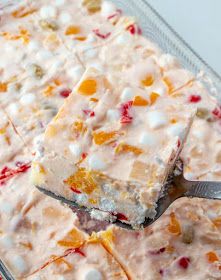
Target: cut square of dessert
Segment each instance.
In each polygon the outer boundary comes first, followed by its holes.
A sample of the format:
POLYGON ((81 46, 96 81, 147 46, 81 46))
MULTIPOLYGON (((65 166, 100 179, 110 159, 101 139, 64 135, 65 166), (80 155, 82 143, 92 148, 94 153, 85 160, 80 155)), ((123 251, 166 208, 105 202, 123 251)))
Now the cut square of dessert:
POLYGON ((38 155, 33 162, 32 173, 32 183, 38 187, 93 210, 92 215, 97 218, 113 220, 117 219, 135 226, 141 226, 146 218, 153 218, 155 214, 156 203, 164 191, 164 186, 182 147, 192 121, 194 113, 191 107, 178 104, 169 96, 162 98, 156 93, 149 94, 144 88, 134 87, 129 89, 121 84, 113 86, 104 75, 90 67, 85 73, 81 80, 47 128, 38 155), (121 100, 125 95, 130 96, 129 101, 121 100))

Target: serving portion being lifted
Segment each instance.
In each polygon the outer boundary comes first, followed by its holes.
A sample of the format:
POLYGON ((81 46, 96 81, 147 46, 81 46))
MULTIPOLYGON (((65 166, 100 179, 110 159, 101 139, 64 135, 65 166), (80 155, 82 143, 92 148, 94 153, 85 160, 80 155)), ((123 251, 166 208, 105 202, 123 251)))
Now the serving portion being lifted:
MULTIPOLYGON (((157 201, 163 194, 165 185, 168 177, 180 152, 192 122, 195 111, 191 106, 177 103, 174 98, 167 94, 163 96, 151 90, 146 84, 151 77, 150 73, 145 73, 145 69, 139 86, 128 86, 123 79, 114 84, 101 73, 93 68, 89 68, 59 111, 47 128, 43 140, 40 144, 36 157, 32 165, 32 183, 38 187, 89 209, 92 217, 113 222, 119 221, 130 225, 134 228, 140 228, 147 218, 153 219, 156 214, 157 201)), ((151 71, 157 71, 157 64, 147 60, 148 69, 152 66, 151 71)))

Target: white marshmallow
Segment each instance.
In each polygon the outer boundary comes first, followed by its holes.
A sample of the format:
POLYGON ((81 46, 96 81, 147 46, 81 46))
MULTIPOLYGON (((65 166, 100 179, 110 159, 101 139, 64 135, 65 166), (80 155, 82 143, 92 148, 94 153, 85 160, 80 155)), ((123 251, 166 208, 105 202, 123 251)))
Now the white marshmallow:
POLYGON ((25 106, 25 105, 29 105, 34 104, 32 103, 36 100, 36 96, 34 94, 31 93, 23 95, 20 99, 20 103, 25 106))
POLYGON ((87 43, 93 43, 97 41, 95 35, 91 33, 87 36, 87 41, 86 39, 87 43))
POLYGON ((5 237, 0 238, 0 244, 2 244, 2 245, 5 249, 9 249, 13 248, 13 242, 12 238, 8 236, 3 236, 5 237))
POLYGON ((57 9, 51 5, 44 5, 46 6, 42 6, 42 8, 40 10, 40 14, 41 18, 45 19, 52 18, 56 17, 57 11, 57 9))
POLYGON ((161 127, 166 125, 168 122, 167 116, 162 112, 160 111, 155 110, 157 111, 151 111, 147 113, 147 117, 148 123, 150 128, 155 129, 157 129, 161 127))
POLYGON ((118 121, 120 118, 120 114, 119 110, 113 109, 109 109, 107 112, 107 116, 110 121, 118 121))
POLYGON ((139 139, 139 143, 142 145, 147 146, 153 146, 157 145, 157 141, 158 143, 156 136, 151 133, 145 132, 141 134, 139 139))
POLYGON ((103 278, 101 273, 96 269, 92 269, 88 271, 85 275, 84 280, 102 280, 103 278))
POLYGON ((40 43, 37 41, 33 41, 35 40, 31 41, 30 42, 27 47, 29 52, 30 51, 33 52, 31 51, 35 51, 39 50, 40 46, 40 43))
POLYGON ((13 213, 14 209, 14 207, 10 203, 6 201, 2 201, 0 204, 0 210, 5 213, 5 214, 10 215, 13 213))
POLYGON ((114 14, 116 12, 116 8, 114 4, 108 1, 103 1, 101 9, 101 15, 106 18, 112 14, 114 14))
POLYGON ((134 95, 134 93, 132 89, 128 87, 126 87, 123 91, 120 97, 121 101, 124 102, 131 101, 133 99, 134 95))
POLYGON ((12 264, 12 265, 16 270, 17 271, 20 273, 24 273, 27 269, 27 266, 24 259, 22 259, 24 258, 18 255, 14 255, 16 256, 13 256, 11 260, 12 264))
POLYGON ((52 58, 53 56, 52 52, 44 49, 45 50, 39 50, 41 51, 37 52, 36 57, 36 59, 41 61, 44 62, 46 60, 48 60, 52 58))
POLYGON ((121 45, 125 45, 131 43, 132 39, 132 36, 127 32, 128 33, 119 34, 121 35, 117 36, 116 41, 117 44, 121 45))
POLYGON ((19 108, 18 104, 14 103, 11 103, 8 107, 9 114, 12 115, 17 115, 19 111, 19 108))
POLYGON ((79 144, 73 144, 75 143, 71 144, 70 143, 69 148, 71 152, 74 156, 79 157, 81 155, 82 151, 82 150, 79 144))
POLYGON ((84 70, 83 66, 79 65, 74 67, 73 67, 68 70, 68 74, 70 78, 72 78, 75 82, 79 81, 79 80, 84 72, 84 70))
POLYGON ((66 1, 64 0, 55 0, 55 6, 59 6, 57 7, 62 6, 64 5, 66 1))
POLYGON ((98 71, 102 73, 104 70, 103 66, 99 63, 97 62, 93 62, 89 64, 88 67, 90 67, 94 68, 98 71))
POLYGON ((90 48, 92 47, 88 48, 89 47, 85 48, 84 53, 85 58, 88 59, 94 58, 98 56, 98 51, 99 50, 95 49, 90 48))
POLYGON ((59 19, 58 19, 61 24, 67 24, 71 22, 72 21, 72 17, 70 13, 66 12, 62 12, 59 16, 59 19))
POLYGON ((184 126, 182 124, 178 123, 176 124, 174 124, 170 126, 167 130, 167 134, 170 136, 174 136, 174 137, 178 136, 182 141, 184 139, 185 133, 184 126))
POLYGON ((103 170, 105 167, 105 163, 96 155, 92 155, 90 156, 89 157, 88 161, 89 167, 93 170, 103 170))
POLYGON ((167 89, 165 85, 163 84, 161 85, 160 86, 160 87, 153 88, 153 90, 152 91, 160 95, 161 96, 165 96, 167 92, 167 89))
POLYGON ((170 68, 178 67, 179 65, 179 64, 176 58, 173 56, 169 54, 162 54, 160 57, 158 62, 160 66, 161 67, 167 70, 172 69, 170 68))

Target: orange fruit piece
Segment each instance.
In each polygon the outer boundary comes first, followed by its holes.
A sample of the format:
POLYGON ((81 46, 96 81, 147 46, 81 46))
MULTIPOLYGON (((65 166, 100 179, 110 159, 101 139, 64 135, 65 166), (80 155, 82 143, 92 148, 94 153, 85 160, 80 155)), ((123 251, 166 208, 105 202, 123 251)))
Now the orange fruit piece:
POLYGON ((173 234, 178 235, 182 234, 181 233, 181 229, 180 224, 176 217, 174 212, 173 211, 170 215, 170 224, 168 226, 168 231, 173 234))
POLYGON ((217 227, 221 227, 221 217, 218 217, 216 218, 212 221, 215 226, 217 227))
POLYGON ((80 41, 85 41, 86 39, 86 37, 84 36, 78 36, 73 39, 80 41))
POLYGON ((74 228, 70 231, 65 239, 61 240, 58 241, 57 244, 64 247, 77 248, 79 248, 84 242, 84 237, 81 232, 74 228))
POLYGON ((69 36, 70 35, 74 35, 79 34, 81 30, 79 26, 76 26, 72 25, 68 27, 67 28, 65 32, 65 35, 69 36))
POLYGON ((219 259, 216 253, 212 251, 211 251, 207 253, 206 252, 206 256, 208 260, 208 262, 213 263, 217 261, 219 261, 219 259))
POLYGON ((147 106, 149 102, 147 100, 140 96, 135 96, 133 102, 133 104, 131 105, 136 106, 147 106))
POLYGON ((31 9, 29 10, 28 11, 26 7, 21 7, 20 9, 16 10, 13 12, 12 11, 12 16, 16 18, 22 18, 27 16, 35 12, 37 10, 35 9, 31 9))
POLYGON ((100 145, 104 144, 108 142, 114 138, 115 138, 115 137, 117 133, 115 131, 109 132, 101 131, 99 132, 94 132, 93 135, 93 139, 95 143, 95 144, 100 145))
POLYGON ((141 82, 142 85, 146 87, 152 86, 151 85, 154 83, 154 79, 152 75, 149 75, 145 77, 141 82))
POLYGON ((170 95, 174 90, 173 84, 172 83, 168 77, 164 77, 163 80, 166 85, 168 87, 168 91, 170 95))
POLYGON ((79 87, 78 90, 79 93, 83 95, 89 96, 90 95, 94 95, 92 94, 96 93, 97 89, 97 84, 96 80, 92 79, 87 79, 83 81, 82 82, 79 87))
POLYGON ((1 83, 0 81, 0 92, 6 92, 7 90, 7 83, 1 83))
POLYGON ((138 156, 139 155, 143 153, 143 150, 134 146, 123 143, 121 143, 116 147, 115 152, 117 154, 119 154, 132 152, 133 154, 138 156))
POLYGON ((153 105, 157 100, 160 96, 158 93, 152 92, 150 96, 150 104, 153 105))
POLYGON ((97 185, 94 179, 93 173, 92 171, 88 171, 84 168, 79 168, 74 174, 70 176, 65 180, 64 179, 64 183, 68 184, 71 187, 80 191, 90 194, 97 188, 97 185))

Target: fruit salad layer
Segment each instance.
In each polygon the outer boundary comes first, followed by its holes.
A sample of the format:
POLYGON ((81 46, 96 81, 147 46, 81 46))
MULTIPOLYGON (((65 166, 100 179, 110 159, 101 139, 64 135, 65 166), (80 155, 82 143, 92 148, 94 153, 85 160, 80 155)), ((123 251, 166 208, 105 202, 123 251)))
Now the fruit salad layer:
MULTIPOLYGON (((162 52, 158 46, 142 35, 142 31, 135 18, 126 16, 111 2, 96 0, 62 0, 32 1, 24 0, 5 10, 0 10, 0 224, 0 258, 14 279, 51 280, 75 280, 138 279, 142 280, 173 279, 221 279, 221 202, 187 198, 177 200, 155 224, 142 231, 128 231, 112 226, 97 233, 88 233, 82 225, 82 219, 68 207, 38 191, 30 180, 35 181, 53 191, 84 204, 101 205, 104 197, 104 210, 122 220, 136 220, 139 216, 135 210, 129 216, 125 214, 133 208, 139 210, 140 196, 136 197, 134 188, 139 184, 145 191, 143 214, 153 209, 161 189, 170 156, 177 153, 184 143, 181 155, 186 178, 193 180, 221 180, 221 109, 218 102, 190 72, 182 68, 176 58, 162 52), (100 181, 109 179, 111 184, 95 186, 104 193, 87 193, 103 171, 100 181), (134 186, 123 193, 121 184, 112 186, 112 179, 133 182, 134 186), (184 142, 194 111, 196 115, 185 143, 184 142), (127 198, 133 204, 127 209, 122 207, 127 198), (157 179, 161 184, 159 188, 153 187, 157 179), (153 160, 146 168, 147 160, 151 156, 153 160), (116 163, 108 165, 116 158, 116 163), (51 157, 46 163, 47 154, 51 157), (119 190, 120 195, 112 193, 119 190)), ((94 220, 83 220, 90 228, 94 220)), ((94 217, 102 216, 100 212, 94 211, 94 217)))

